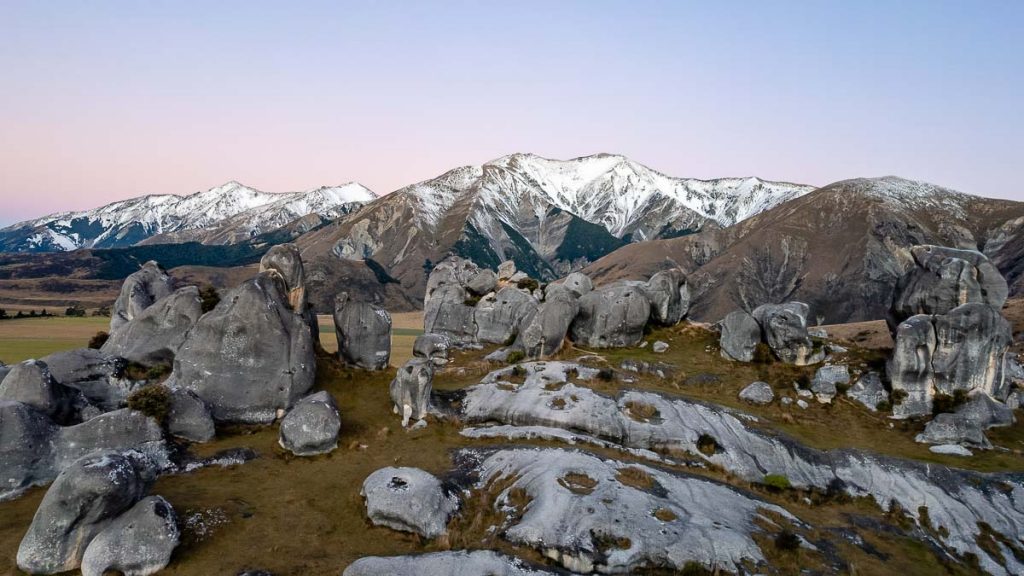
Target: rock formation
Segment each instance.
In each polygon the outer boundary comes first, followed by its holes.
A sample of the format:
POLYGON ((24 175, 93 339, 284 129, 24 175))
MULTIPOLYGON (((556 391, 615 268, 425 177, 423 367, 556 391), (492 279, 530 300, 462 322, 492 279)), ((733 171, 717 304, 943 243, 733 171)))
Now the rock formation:
POLYGON ((141 500, 128 510, 113 520, 93 538, 85 550, 81 566, 82 576, 102 576, 112 571, 128 576, 143 576, 155 573, 167 566, 180 538, 176 513, 168 501, 159 496, 149 496, 141 500))
POLYGON ((721 353, 724 358, 745 362, 753 361, 758 344, 763 343, 769 347, 776 358, 783 362, 800 366, 812 365, 821 362, 826 356, 825 349, 816 349, 807 329, 808 304, 799 302, 790 302, 783 304, 767 304, 759 306, 751 313, 741 310, 735 310, 724 318, 719 324, 721 353))
POLYGON ((720 324, 720 345, 722 357, 743 362, 749 362, 753 361, 756 348, 761 341, 761 328, 756 319, 744 310, 735 310, 725 317, 720 324))
POLYGON ((434 365, 432 361, 420 358, 413 358, 405 363, 397 372, 390 385, 390 395, 395 413, 402 415, 402 427, 408 426, 411 419, 419 420, 425 417, 430 405, 430 397, 434 372, 434 365))
POLYGON ((433 539, 446 534, 448 520, 458 507, 458 498, 445 489, 436 477, 420 469, 388 467, 378 470, 365 479, 360 493, 365 499, 367 516, 373 524, 403 531, 415 533, 427 539, 433 539))
POLYGON ((438 334, 422 334, 415 339, 413 347, 413 357, 431 360, 437 366, 442 366, 447 364, 451 347, 451 340, 446 336, 438 334))
POLYGON ((13 401, 22 403, 44 414, 55 422, 61 424, 70 424, 75 420, 76 413, 84 402, 81 393, 56 382, 44 361, 28 360, 13 366, 0 384, 0 401, 13 401))
POLYGON ((893 323, 897 324, 917 314, 944 315, 963 304, 972 303, 984 303, 997 310, 1001 309, 1007 298, 1008 288, 1006 281, 995 266, 981 252, 921 244, 910 249, 915 266, 898 281, 891 309, 893 323))
POLYGON ((623 283, 618 283, 598 288, 586 294, 579 299, 579 312, 572 322, 570 330, 572 341, 584 347, 601 348, 637 346, 642 340, 645 328, 650 318, 652 305, 645 292, 640 286, 623 283))
POLYGON ((113 306, 110 328, 113 333, 122 325, 132 320, 150 306, 172 293, 174 289, 172 280, 156 261, 148 261, 140 269, 127 277, 113 306))
POLYGON ((771 403, 774 399, 774 391, 768 383, 761 381, 756 381, 743 388, 738 395, 740 399, 753 404, 766 405, 771 403))
POLYGON ((556 573, 544 570, 529 568, 519 559, 488 550, 475 550, 473 551, 450 551, 404 556, 382 557, 365 557, 354 562, 343 572, 343 576, 418 576, 429 574, 452 576, 549 576, 556 573))
POLYGON ((338 409, 332 396, 325 390, 306 397, 299 401, 287 414, 281 422, 279 434, 279 444, 297 456, 309 456, 328 453, 336 448, 341 423, 338 409))
POLYGON ((198 289, 192 286, 179 289, 171 294, 156 301, 140 312, 136 313, 132 319, 111 330, 109 337, 101 349, 104 353, 125 358, 146 365, 169 364, 183 343, 188 333, 202 314, 202 305, 198 289))
POLYGON ((523 350, 527 358, 537 359, 545 358, 558 352, 561 348, 573 321, 579 311, 579 301, 573 292, 559 285, 551 285, 546 288, 544 301, 530 314, 523 320, 519 333, 514 344, 514 348, 523 350))
POLYGON ((336 297, 333 317, 337 339, 339 359, 346 364, 369 370, 382 370, 388 367, 391 351, 392 318, 387 311, 369 303, 354 301, 347 292, 341 292, 336 297))

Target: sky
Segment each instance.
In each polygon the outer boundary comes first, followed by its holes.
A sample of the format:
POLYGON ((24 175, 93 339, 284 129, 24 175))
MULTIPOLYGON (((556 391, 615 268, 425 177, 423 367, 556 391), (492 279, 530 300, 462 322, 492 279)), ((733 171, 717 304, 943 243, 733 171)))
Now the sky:
POLYGON ((190 193, 235 180, 265 191, 292 191, 356 180, 382 194, 462 165, 478 164, 516 151, 566 159, 601 152, 620 153, 669 175, 705 178, 748 175, 818 185, 851 177, 895 174, 985 196, 1024 200, 1021 172, 1024 151, 1024 1, 740 1, 540 0, 297 2, 78 1, 0 2, 0 224, 150 193, 190 193))

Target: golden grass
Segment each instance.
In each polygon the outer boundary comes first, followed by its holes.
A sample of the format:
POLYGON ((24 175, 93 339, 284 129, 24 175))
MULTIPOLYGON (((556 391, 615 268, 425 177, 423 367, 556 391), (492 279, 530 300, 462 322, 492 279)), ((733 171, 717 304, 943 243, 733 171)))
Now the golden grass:
POLYGON ((0 361, 7 363, 19 362, 31 358, 39 358, 55 352, 84 347, 96 332, 108 330, 110 319, 106 317, 87 317, 83 318, 65 317, 12 319, 0 321, 0 361))
MULTIPOLYGON (((423 322, 423 312, 408 312, 406 313, 392 313, 392 348, 390 362, 391 366, 398 367, 412 358, 412 351, 414 342, 417 336, 422 334, 423 322)), ((321 343, 324 349, 332 353, 336 353, 338 348, 332 316, 328 315, 318 315, 321 343)))

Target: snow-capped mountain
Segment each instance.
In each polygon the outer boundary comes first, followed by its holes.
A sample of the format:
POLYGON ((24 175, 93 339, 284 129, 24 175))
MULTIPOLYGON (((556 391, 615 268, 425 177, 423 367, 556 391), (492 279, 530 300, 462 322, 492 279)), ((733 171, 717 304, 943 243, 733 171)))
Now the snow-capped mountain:
POLYGON ((171 195, 149 195, 112 203, 90 211, 60 213, 29 221, 22 222, 0 230, 0 251, 66 251, 81 248, 115 248, 156 241, 162 237, 167 243, 191 240, 213 243, 230 243, 279 228, 314 213, 324 219, 335 219, 376 198, 374 193, 356 182, 334 187, 323 187, 304 192, 268 193, 253 189, 233 181, 224 185, 185 196, 171 195))
POLYGON ((467 257, 484 266, 496 267, 502 260, 513 259, 520 269, 540 279, 551 279, 585 265, 630 242, 683 235, 705 229, 730 226, 763 211, 810 192, 814 187, 746 178, 707 180, 672 178, 622 156, 602 154, 564 161, 547 159, 531 154, 512 154, 484 164, 457 168, 430 180, 411 185, 385 196, 358 213, 305 236, 299 241, 309 258, 371 259, 414 293, 425 281, 425 269, 452 253, 467 257))

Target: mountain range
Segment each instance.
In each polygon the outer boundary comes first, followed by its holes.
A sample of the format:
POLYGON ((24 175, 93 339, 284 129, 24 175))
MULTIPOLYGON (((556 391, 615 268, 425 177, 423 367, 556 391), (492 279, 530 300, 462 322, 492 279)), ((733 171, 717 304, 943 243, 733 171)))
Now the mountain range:
MULTIPOLYGON (((173 251, 175 261, 208 265, 224 257, 224 266, 248 264, 273 243, 293 240, 303 252, 312 303, 326 312, 340 284, 395 310, 420 307, 427 274, 436 263, 453 253, 493 268, 509 258, 531 276, 547 281, 582 268, 599 283, 626 277, 642 278, 668 266, 680 266, 689 272, 697 319, 716 320, 734 308, 793 298, 810 302, 823 322, 839 322, 883 317, 895 280, 910 263, 909 246, 931 242, 985 251, 1008 277, 1015 293, 1024 281, 1024 203, 980 198, 929 184, 894 177, 850 179, 819 188, 750 177, 707 180, 670 177, 620 155, 601 154, 564 161, 516 153, 481 165, 460 167, 380 197, 358 184, 287 194, 267 194, 233 183, 189 196, 144 196, 85 212, 54 215, 0 229, 0 251, 39 253, 86 247, 91 262, 104 261, 105 274, 119 273, 134 260, 168 254, 160 246, 187 245, 190 249, 173 251), (101 248, 121 249, 107 255, 101 248)), ((32 269, 75 269, 75 253, 32 266, 16 257, 21 272, 0 270, 0 279, 32 269)))

